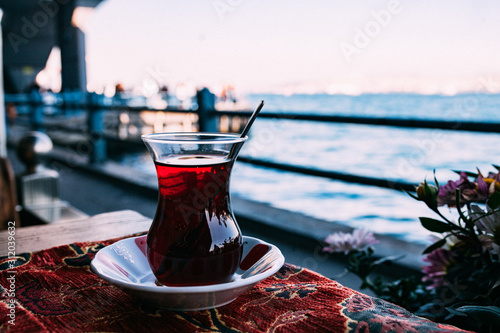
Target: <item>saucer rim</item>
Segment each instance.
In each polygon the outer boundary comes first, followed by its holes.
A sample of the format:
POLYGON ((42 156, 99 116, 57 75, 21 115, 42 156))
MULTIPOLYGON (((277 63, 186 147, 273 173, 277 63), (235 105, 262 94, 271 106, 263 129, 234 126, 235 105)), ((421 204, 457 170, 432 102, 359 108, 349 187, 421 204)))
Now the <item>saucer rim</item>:
POLYGON ((90 262, 91 270, 101 278, 114 285, 129 289, 136 291, 147 292, 152 292, 164 294, 174 294, 187 293, 191 294, 212 292, 218 292, 238 289, 253 285, 273 275, 282 267, 285 262, 285 258, 277 246, 254 237, 247 236, 243 236, 243 243, 248 240, 252 240, 258 244, 268 245, 271 249, 268 251, 273 251, 275 256, 277 257, 277 261, 268 270, 256 274, 247 278, 241 279, 241 274, 235 274, 235 279, 229 282, 214 284, 199 286, 154 286, 120 280, 111 277, 100 271, 96 266, 99 261, 99 256, 105 254, 100 252, 116 244, 134 242, 138 238, 144 237, 147 235, 141 235, 120 240, 101 249, 90 262))

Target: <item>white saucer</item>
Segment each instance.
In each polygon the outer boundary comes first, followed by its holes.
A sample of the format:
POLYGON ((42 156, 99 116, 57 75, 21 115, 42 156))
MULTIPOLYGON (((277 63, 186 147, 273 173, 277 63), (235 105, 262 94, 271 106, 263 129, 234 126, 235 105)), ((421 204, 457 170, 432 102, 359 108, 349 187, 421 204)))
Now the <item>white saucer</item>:
POLYGON ((124 291, 158 307, 172 310, 189 311, 203 310, 218 307, 229 303, 262 280, 276 273, 284 263, 284 258, 280 250, 275 246, 252 237, 243 237, 243 254, 240 266, 231 281, 226 283, 202 286, 177 287, 159 286, 155 284, 156 279, 149 266, 146 256, 146 235, 121 240, 100 250, 91 263, 92 270, 103 279, 118 287, 124 291))

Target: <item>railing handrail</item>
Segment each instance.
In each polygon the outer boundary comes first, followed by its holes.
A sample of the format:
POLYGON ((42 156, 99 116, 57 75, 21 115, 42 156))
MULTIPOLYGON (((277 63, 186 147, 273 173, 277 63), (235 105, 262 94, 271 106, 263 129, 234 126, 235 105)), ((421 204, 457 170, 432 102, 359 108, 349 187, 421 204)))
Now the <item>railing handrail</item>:
MULTIPOLYGON (((35 116, 32 124, 40 128, 58 128, 64 130, 71 130, 65 125, 55 125, 45 124, 40 121, 41 107, 50 106, 63 108, 67 107, 85 110, 89 112, 88 128, 86 132, 94 135, 94 156, 91 156, 91 161, 98 162, 106 158, 106 140, 115 139, 105 133, 102 124, 102 112, 111 111, 138 112, 146 111, 160 112, 198 113, 200 128, 202 120, 211 127, 210 120, 225 115, 246 118, 251 115, 252 111, 215 110, 213 100, 207 105, 202 105, 204 100, 199 100, 199 110, 170 107, 163 109, 157 109, 144 106, 110 105, 99 103, 99 99, 91 98, 97 95, 80 95, 78 99, 69 100, 67 104, 59 99, 59 103, 45 104, 42 99, 37 98, 31 94, 17 95, 6 95, 5 102, 26 105, 33 108, 35 116)), ((431 129, 493 133, 500 133, 500 123, 492 123, 480 121, 407 119, 399 118, 351 116, 333 115, 321 115, 313 112, 289 113, 277 111, 272 112, 264 111, 259 114, 259 118, 282 120, 309 121, 333 123, 345 123, 361 125, 427 129, 431 129)), ((292 165, 244 156, 240 156, 238 160, 242 162, 274 169, 354 183, 407 191, 415 191, 415 185, 395 180, 367 177, 333 171, 314 169, 296 165, 292 165)))
POLYGON ((275 162, 244 156, 239 156, 238 161, 258 166, 307 175, 312 176, 325 178, 342 181, 359 184, 381 187, 390 189, 407 191, 411 192, 415 192, 415 185, 408 183, 395 180, 371 177, 368 177, 333 171, 312 168, 301 166, 275 162))
MULTIPOLYGON (((457 120, 453 121, 445 120, 427 120, 414 118, 410 119, 397 118, 377 117, 350 116, 332 115, 327 115, 309 114, 303 111, 299 113, 277 112, 263 112, 259 114, 259 118, 267 118, 285 120, 298 120, 337 123, 344 123, 368 125, 374 125, 395 127, 451 130, 481 132, 500 133, 500 123, 496 123, 476 121, 465 121, 457 120)), ((221 115, 246 116, 250 116, 252 112, 242 111, 217 111, 213 113, 221 115)))
MULTIPOLYGON (((259 114, 259 118, 270 119, 312 121, 319 122, 385 126, 405 128, 434 129, 460 131, 466 131, 488 133, 500 133, 500 122, 495 122, 452 120, 433 120, 413 118, 402 118, 355 116, 351 116, 320 114, 310 111, 298 111, 293 113, 278 110, 272 112, 264 111, 259 114)), ((147 106, 109 105, 87 101, 81 102, 68 103, 71 107, 90 110, 88 111, 103 110, 133 112, 142 112, 146 111, 153 112, 195 113, 199 110, 193 109, 183 109, 175 107, 169 107, 161 109, 153 108, 147 106)), ((31 94, 5 94, 5 103, 11 103, 32 105, 31 94)), ((215 116, 227 115, 231 116, 248 117, 251 115, 252 111, 228 110, 218 110, 214 111, 210 111, 208 115, 215 116)), ((40 101, 40 105, 57 107, 64 106, 56 103, 50 104, 46 104, 40 101)))

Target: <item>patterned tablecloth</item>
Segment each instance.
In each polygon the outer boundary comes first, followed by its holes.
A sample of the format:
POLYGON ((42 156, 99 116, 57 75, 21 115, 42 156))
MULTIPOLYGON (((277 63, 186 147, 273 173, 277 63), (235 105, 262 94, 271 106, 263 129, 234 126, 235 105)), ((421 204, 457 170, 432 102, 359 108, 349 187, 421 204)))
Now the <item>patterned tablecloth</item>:
POLYGON ((90 263, 97 251, 117 240, 77 243, 56 247, 42 251, 16 255, 15 267, 11 267, 12 261, 8 258, 0 258, 0 312, 1 322, 0 331, 19 332, 60 331, 152 332, 156 331, 173 332, 370 332, 461 332, 457 328, 432 322, 413 315, 404 309, 385 301, 362 294, 307 269, 285 264, 279 272, 263 281, 227 305, 215 309, 191 312, 178 312, 158 309, 140 301, 98 277, 90 269, 90 263))

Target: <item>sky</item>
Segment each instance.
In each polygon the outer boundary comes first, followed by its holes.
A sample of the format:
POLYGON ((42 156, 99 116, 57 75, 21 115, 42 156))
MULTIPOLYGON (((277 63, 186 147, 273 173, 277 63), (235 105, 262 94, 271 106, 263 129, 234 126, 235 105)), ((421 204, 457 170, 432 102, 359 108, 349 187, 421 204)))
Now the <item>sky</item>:
POLYGON ((230 84, 238 91, 246 93, 336 93, 357 94, 367 92, 406 92, 451 94, 467 91, 500 92, 500 1, 444 0, 399 1, 319 0, 201 0, 168 1, 162 0, 104 0, 81 25, 86 35, 88 86, 90 90, 98 90, 120 83, 129 88, 144 86, 153 81, 172 87, 182 84, 197 88, 205 86, 215 90, 230 84))

